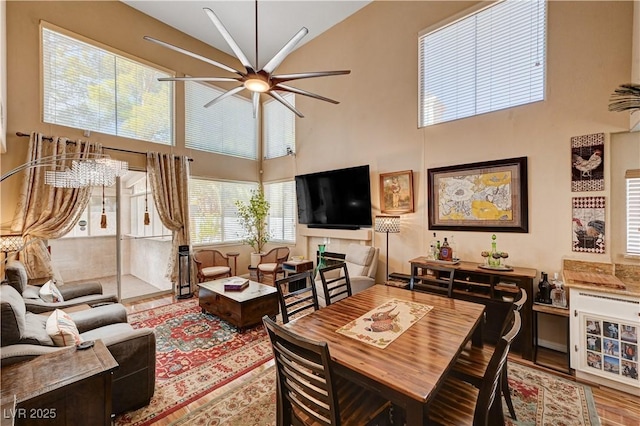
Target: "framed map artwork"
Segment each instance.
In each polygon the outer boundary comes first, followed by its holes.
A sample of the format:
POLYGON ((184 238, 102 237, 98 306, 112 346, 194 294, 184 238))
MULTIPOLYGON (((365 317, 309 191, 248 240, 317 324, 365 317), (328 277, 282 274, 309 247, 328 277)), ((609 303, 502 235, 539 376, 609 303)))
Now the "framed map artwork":
POLYGON ((528 232, 528 212, 527 157, 515 158, 428 169, 428 210, 429 228, 435 230, 448 230, 502 232, 528 232))

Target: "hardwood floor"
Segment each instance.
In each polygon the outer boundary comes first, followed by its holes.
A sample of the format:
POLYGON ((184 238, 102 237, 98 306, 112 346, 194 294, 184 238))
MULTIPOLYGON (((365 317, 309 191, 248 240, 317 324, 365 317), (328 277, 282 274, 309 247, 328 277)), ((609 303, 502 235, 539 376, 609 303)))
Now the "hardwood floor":
MULTIPOLYGON (((590 384, 602 426, 640 426, 640 397, 635 396, 595 384, 590 384)), ((250 380, 266 368, 273 365, 273 361, 269 361, 251 372, 171 414, 171 415, 153 424, 161 426, 167 425, 183 416, 219 395, 250 380)), ((171 295, 166 295, 124 304, 129 313, 141 311, 174 302, 175 298, 171 295)), ((541 350, 538 355, 538 361, 548 365, 556 365, 560 368, 565 361, 564 355, 550 351, 541 350)), ((524 360, 516 353, 509 356, 510 361, 516 362, 571 380, 576 380, 571 376, 534 364, 530 361, 524 360)))

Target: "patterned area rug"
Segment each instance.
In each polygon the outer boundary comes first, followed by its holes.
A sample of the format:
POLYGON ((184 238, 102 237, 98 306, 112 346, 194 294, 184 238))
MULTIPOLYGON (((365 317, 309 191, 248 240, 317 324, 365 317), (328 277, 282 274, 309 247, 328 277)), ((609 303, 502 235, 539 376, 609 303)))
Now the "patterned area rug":
POLYGON ((116 419, 116 425, 148 425, 248 372, 272 358, 272 352, 269 340, 264 329, 261 325, 248 330, 243 333, 237 333, 236 328, 212 315, 201 313, 197 298, 129 315, 129 321, 134 328, 150 327, 156 331, 156 385, 155 392, 150 404, 142 409, 120 415, 116 419))
MULTIPOLYGON (((548 426, 574 426, 600 425, 590 388, 577 383, 559 378, 512 362, 509 366, 509 377, 516 413, 519 420, 515 422, 510 418, 505 404, 505 425, 516 426, 543 425, 548 426)), ((276 400, 275 367, 271 366, 253 380, 241 385, 218 397, 171 424, 172 426, 187 425, 235 425, 271 426, 276 424, 276 400)))
POLYGON ((597 426, 601 424, 598 416, 590 387, 514 363, 509 363, 509 383, 515 410, 518 421, 513 421, 506 413, 507 421, 504 423, 510 426, 549 425, 574 425, 578 426, 587 425, 597 426))

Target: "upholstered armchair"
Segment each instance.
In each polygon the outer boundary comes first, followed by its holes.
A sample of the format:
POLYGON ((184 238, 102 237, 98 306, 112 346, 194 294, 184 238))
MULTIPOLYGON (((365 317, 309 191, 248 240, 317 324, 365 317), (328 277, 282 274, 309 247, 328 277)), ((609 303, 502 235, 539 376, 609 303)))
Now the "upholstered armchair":
POLYGON ((265 278, 270 278, 270 283, 275 284, 278 274, 285 274, 282 265, 286 260, 287 262, 291 250, 287 247, 278 247, 271 250, 267 253, 261 255, 260 260, 257 266, 258 277, 258 281, 262 283, 265 278))
MULTIPOLYGON (((76 327, 80 340, 96 340, 101 339, 119 365, 113 376, 112 389, 112 409, 114 414, 139 408, 148 404, 154 393, 155 383, 155 336, 153 330, 148 328, 134 329, 127 321, 127 314, 123 305, 116 303, 67 313, 76 327)), ((0 343, 1 347, 0 356, 2 366, 33 359, 40 355, 60 350, 47 330, 47 322, 54 313, 45 313, 37 314, 27 311, 23 297, 11 286, 4 284, 0 286, 0 318, 1 324, 0 343)), ((34 372, 34 377, 39 374, 46 375, 46 371, 34 372)))
MULTIPOLYGON (((351 243, 347 248, 345 257, 345 261, 353 294, 360 292, 374 285, 378 261, 379 249, 374 247, 351 243)), ((315 284, 317 289, 319 305, 325 308, 326 302, 321 281, 318 276, 315 284)), ((339 300, 339 298, 332 300, 334 301, 339 300)))
POLYGON ((194 257, 194 261, 197 267, 197 271, 198 282, 202 282, 232 276, 232 270, 230 264, 230 257, 234 257, 238 255, 237 253, 224 254, 218 250, 212 249, 203 249, 195 252, 194 257))
POLYGON ((35 286, 28 284, 28 277, 24 266, 20 261, 14 260, 7 263, 6 268, 6 277, 8 284, 16 290, 23 298, 27 311, 34 313, 48 312, 58 309, 63 309, 79 305, 86 304, 93 307, 104 304, 117 303, 118 299, 116 295, 104 295, 101 284, 96 282, 92 282, 73 284, 64 284, 57 287, 62 297, 63 301, 54 302, 43 299, 40 293, 41 287, 35 286))

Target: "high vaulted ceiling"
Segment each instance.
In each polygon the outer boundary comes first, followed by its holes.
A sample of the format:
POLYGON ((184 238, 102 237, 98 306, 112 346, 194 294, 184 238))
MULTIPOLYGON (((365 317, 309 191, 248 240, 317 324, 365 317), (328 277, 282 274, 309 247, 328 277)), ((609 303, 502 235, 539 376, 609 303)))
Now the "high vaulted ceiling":
MULTIPOLYGON (((256 44, 255 23, 255 2, 248 0, 223 1, 219 0, 184 1, 172 0, 121 0, 126 4, 224 52, 234 56, 232 51, 203 11, 204 6, 212 9, 251 62, 255 65, 256 44)), ((283 1, 269 0, 258 1, 258 69, 270 59, 303 27, 307 27, 310 33, 299 42, 298 47, 324 32, 368 4, 372 0, 322 0, 318 1, 296 0, 283 1)), ((148 34, 161 39, 161 35, 148 34)))

